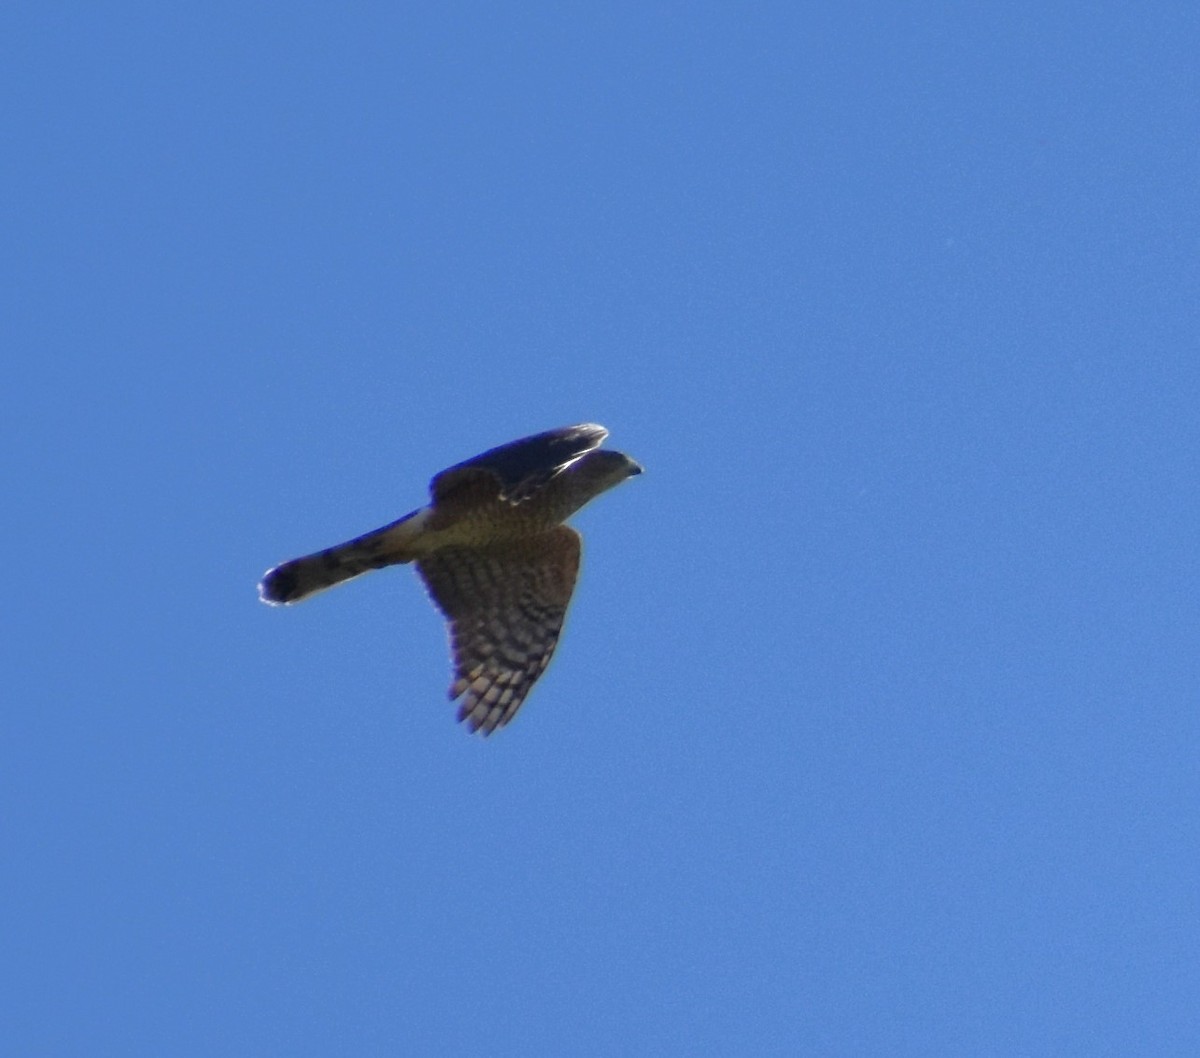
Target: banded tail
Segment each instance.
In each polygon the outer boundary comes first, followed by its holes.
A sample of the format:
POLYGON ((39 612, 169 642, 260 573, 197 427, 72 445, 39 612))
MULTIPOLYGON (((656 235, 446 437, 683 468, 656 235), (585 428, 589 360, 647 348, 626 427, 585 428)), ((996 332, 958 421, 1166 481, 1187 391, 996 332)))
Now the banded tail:
POLYGON ((289 604, 372 570, 413 561, 418 557, 407 545, 420 530, 423 519, 415 518, 424 511, 416 511, 395 522, 336 546, 286 562, 267 571, 259 585, 260 600, 273 605, 289 604))

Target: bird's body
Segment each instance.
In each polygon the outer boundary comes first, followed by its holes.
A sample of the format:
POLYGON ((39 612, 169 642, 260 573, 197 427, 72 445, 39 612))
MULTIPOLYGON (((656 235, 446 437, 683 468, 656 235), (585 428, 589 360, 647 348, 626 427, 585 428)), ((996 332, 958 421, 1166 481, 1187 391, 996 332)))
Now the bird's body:
POLYGON ((491 450, 437 474, 431 483, 432 503, 388 525, 334 547, 283 564, 268 571, 260 584, 260 598, 271 604, 289 604, 368 571, 414 561, 434 601, 449 621, 456 672, 450 698, 465 697, 458 717, 488 734, 513 716, 552 656, 579 566, 580 537, 562 522, 599 494, 642 470, 634 461, 620 453, 599 448, 608 432, 598 425, 584 424, 532 436, 491 450))

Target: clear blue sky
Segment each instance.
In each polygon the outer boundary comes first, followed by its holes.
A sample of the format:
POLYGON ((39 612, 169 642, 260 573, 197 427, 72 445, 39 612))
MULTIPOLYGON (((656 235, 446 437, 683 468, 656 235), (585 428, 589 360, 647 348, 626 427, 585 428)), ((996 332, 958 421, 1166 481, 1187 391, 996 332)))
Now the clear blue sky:
POLYGON ((141 4, 11 5, 3 14, 2 282, 5 595, 2 867, 6 1050, 20 1055, 1193 1055, 1200 1052, 1200 649, 1197 474, 1200 467, 1200 16, 1194 3, 1080 5, 1007 1, 981 4, 141 4), (585 566, 558 656, 514 723, 486 742, 454 724, 444 630, 410 569, 383 572, 286 611, 259 605, 254 584, 268 565, 383 524, 422 504, 432 472, 495 444, 548 427, 592 420, 648 471, 581 513, 585 566))

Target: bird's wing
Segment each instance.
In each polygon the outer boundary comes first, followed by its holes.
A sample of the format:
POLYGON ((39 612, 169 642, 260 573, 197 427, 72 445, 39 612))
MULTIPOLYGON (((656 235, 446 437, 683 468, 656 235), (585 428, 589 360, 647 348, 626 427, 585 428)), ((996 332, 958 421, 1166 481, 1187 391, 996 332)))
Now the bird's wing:
POLYGON ((455 676, 449 691, 450 700, 462 698, 457 718, 487 735, 511 719, 549 662, 556 646, 577 576, 581 550, 579 534, 565 525, 518 541, 478 548, 445 548, 419 560, 416 565, 433 600, 448 621, 455 676))
POLYGON ((604 427, 594 424, 580 424, 533 435, 492 449, 440 472, 431 480, 430 489, 435 506, 452 499, 459 490, 495 489, 499 499, 516 504, 532 495, 572 462, 601 444, 609 433, 604 427))

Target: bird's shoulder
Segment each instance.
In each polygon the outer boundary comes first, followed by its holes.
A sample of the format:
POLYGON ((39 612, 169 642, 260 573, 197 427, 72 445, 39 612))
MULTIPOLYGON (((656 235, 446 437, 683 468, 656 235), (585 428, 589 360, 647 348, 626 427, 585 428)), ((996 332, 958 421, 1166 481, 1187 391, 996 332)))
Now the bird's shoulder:
POLYGON ((534 494, 572 462, 600 445, 609 433, 603 426, 588 423, 547 431, 501 445, 441 471, 430 481, 430 493, 435 505, 445 503, 465 494, 477 495, 483 493, 515 504, 534 494))

